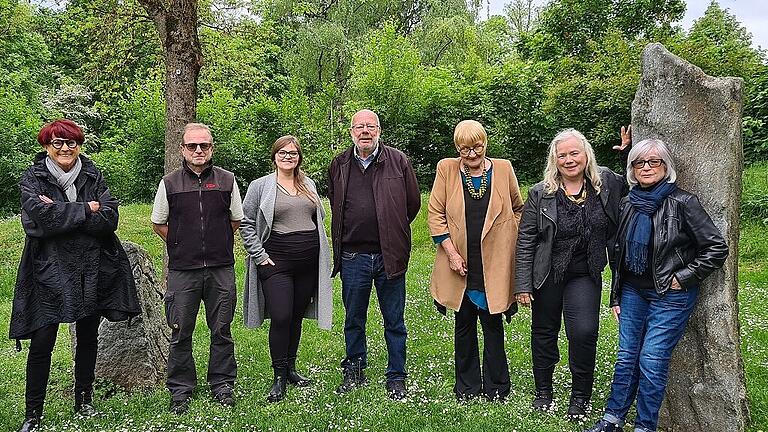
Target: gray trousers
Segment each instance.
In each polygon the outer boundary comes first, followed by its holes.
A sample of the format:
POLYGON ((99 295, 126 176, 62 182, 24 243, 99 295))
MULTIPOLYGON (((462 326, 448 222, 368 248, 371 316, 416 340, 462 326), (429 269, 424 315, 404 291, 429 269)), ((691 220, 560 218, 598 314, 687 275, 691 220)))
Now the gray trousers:
POLYGON ((184 399, 192 395, 197 382, 195 365, 192 353, 192 338, 201 301, 205 304, 206 321, 211 334, 210 339, 210 351, 207 378, 210 389, 213 393, 233 390, 237 367, 234 355, 234 345, 230 329, 236 303, 236 294, 234 270, 233 265, 191 270, 168 270, 167 289, 165 296, 165 308, 167 321, 172 330, 168 363, 166 384, 173 400, 184 399))

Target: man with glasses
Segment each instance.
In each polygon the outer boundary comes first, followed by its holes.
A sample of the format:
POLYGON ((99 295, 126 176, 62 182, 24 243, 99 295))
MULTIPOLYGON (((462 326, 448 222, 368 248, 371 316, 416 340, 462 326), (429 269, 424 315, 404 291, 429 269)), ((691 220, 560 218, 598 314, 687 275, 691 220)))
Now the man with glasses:
POLYGON ((400 400, 406 397, 406 329, 404 321, 405 293, 405 275, 410 255, 411 241, 411 224, 420 209, 420 194, 414 170, 406 156, 398 150, 379 143, 381 129, 378 116, 371 110, 360 110, 353 116, 350 129, 353 146, 334 158, 329 169, 329 198, 332 210, 332 241, 334 253, 333 276, 341 272, 343 302, 346 310, 345 327, 346 356, 342 362, 343 382, 337 389, 337 393, 346 393, 367 382, 364 371, 367 365, 366 320, 371 290, 374 283, 384 323, 388 360, 386 372, 386 389, 390 398, 400 400))
POLYGON ((224 406, 234 406, 233 390, 236 373, 233 342, 230 328, 236 302, 233 247, 234 235, 243 217, 242 203, 234 174, 213 165, 211 160, 214 149, 210 128, 200 123, 190 123, 185 127, 180 148, 183 158, 182 167, 168 174, 160 181, 151 216, 154 231, 165 241, 168 254, 167 290, 165 295, 166 317, 172 332, 168 362, 167 387, 171 395, 170 412, 180 415, 187 411, 196 382, 196 371, 192 353, 192 337, 201 301, 205 304, 206 320, 211 333, 210 352, 207 378, 213 398, 224 406))

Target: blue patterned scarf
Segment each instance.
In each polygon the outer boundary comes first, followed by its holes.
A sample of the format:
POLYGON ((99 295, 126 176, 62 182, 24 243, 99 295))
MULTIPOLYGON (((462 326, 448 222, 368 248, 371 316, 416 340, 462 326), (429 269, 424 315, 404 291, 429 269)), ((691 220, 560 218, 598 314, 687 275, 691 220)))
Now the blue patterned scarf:
POLYGON ((677 189, 676 184, 663 181, 656 184, 650 189, 643 190, 639 187, 633 187, 629 194, 629 201, 635 211, 629 223, 626 238, 626 250, 625 261, 629 270, 636 274, 641 274, 646 270, 649 252, 648 247, 652 230, 652 224, 651 217, 661 205, 665 198, 677 189))

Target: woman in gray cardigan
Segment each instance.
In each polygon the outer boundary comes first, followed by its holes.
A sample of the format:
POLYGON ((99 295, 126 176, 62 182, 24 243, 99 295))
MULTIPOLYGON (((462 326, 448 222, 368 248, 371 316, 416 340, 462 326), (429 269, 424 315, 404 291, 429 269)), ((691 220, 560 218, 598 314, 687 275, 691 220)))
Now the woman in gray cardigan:
POLYGON ((273 384, 267 396, 267 401, 276 402, 284 398, 287 384, 306 386, 312 382, 296 372, 295 366, 303 317, 317 319, 321 329, 331 329, 332 297, 330 273, 330 253, 323 222, 325 214, 313 181, 304 175, 300 168, 303 157, 298 139, 289 135, 279 138, 272 146, 271 157, 277 171, 251 182, 243 203, 244 216, 240 229, 247 254, 244 299, 244 324, 251 328, 260 326, 265 318, 270 318, 269 344, 274 376, 273 384))

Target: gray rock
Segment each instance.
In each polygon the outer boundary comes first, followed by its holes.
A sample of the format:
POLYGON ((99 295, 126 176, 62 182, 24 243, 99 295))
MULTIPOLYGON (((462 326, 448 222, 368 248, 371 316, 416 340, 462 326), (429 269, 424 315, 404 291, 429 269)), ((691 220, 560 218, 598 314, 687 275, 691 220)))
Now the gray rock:
MULTIPOLYGON (((133 319, 129 327, 128 322, 112 322, 102 319, 99 329, 99 341, 96 368, 96 378, 106 380, 129 391, 137 389, 155 387, 165 382, 170 336, 170 330, 164 318, 163 288, 157 279, 153 263, 147 252, 138 245, 124 240, 122 244, 128 256, 136 283, 139 300, 142 307, 142 314, 133 319)), ((75 325, 71 325, 69 330, 73 338, 73 351, 76 344, 75 325)))
POLYGON ((744 431, 749 419, 743 360, 741 355, 738 313, 738 265, 739 214, 743 160, 741 122, 743 99, 743 81, 739 78, 717 78, 708 76, 699 68, 670 53, 660 44, 649 44, 643 52, 641 81, 632 106, 633 143, 648 138, 660 138, 668 144, 676 164, 679 186, 697 195, 728 243, 730 254, 724 266, 703 282, 698 302, 682 339, 673 354, 665 402, 661 412, 660 427, 670 431, 744 431))

